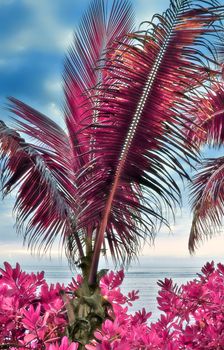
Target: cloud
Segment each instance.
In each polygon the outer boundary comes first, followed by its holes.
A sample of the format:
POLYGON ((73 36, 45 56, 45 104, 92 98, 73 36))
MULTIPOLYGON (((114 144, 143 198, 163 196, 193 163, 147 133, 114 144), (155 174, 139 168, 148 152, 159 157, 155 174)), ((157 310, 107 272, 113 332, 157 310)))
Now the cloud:
MULTIPOLYGON (((0 86, 0 103, 3 104, 7 95, 14 96, 23 100, 27 103, 41 105, 61 100, 60 85, 61 74, 63 70, 63 62, 67 46, 72 42, 72 33, 81 15, 89 2, 89 0, 85 0, 74 4, 73 0, 64 0, 53 1, 41 0, 37 1, 29 0, 22 0, 18 2, 14 1, 3 1, 0 13, 0 40, 1 44, 0 61, 0 73, 1 77, 0 86)), ((137 0, 135 4, 139 23, 151 11, 161 5, 154 1, 149 5, 148 1, 142 0, 137 0)))
POLYGON ((133 2, 136 15, 136 21, 137 27, 141 22, 146 21, 150 21, 155 13, 161 13, 165 11, 169 6, 170 1, 168 0, 149 0, 151 1, 145 0, 138 0, 133 2))
POLYGON ((72 35, 77 19, 73 1, 67 0, 66 2, 59 0, 56 7, 55 2, 42 0, 36 1, 22 0, 20 1, 0 1, 1 10, 0 13, 0 40, 1 44, 0 61, 0 99, 1 107, 5 102, 5 96, 14 96, 32 105, 36 104, 41 105, 46 104, 61 98, 62 94, 59 93, 58 89, 53 89, 55 79, 60 80, 63 67, 63 62, 66 50, 72 39, 72 35), (60 8, 65 8, 73 13, 70 17, 70 21, 66 21, 66 17, 60 16, 60 8), (50 83, 49 83, 53 76, 50 90, 50 83), (48 83, 48 89, 46 85, 46 80, 48 83))
POLYGON ((64 130, 65 126, 63 115, 63 112, 58 103, 53 102, 49 102, 44 108, 46 111, 45 113, 52 119, 60 126, 61 126, 64 130))
POLYGON ((44 268, 47 266, 58 266, 56 265, 64 266, 68 266, 67 260, 63 254, 61 255, 57 248, 51 251, 51 255, 47 254, 42 256, 36 254, 32 254, 28 251, 26 247, 24 247, 18 242, 17 244, 13 243, 9 244, 3 242, 1 243, 0 258, 0 266, 3 266, 4 261, 7 261, 14 265, 18 262, 23 267, 31 265, 33 269, 34 267, 39 270, 38 266, 44 268))
MULTIPOLYGON (((5 52, 13 54, 19 54, 22 52, 26 52, 32 49, 50 51, 55 50, 64 51, 71 41, 73 30, 75 23, 70 23, 61 20, 61 19, 57 10, 56 12, 53 4, 55 2, 47 1, 35 1, 23 0, 19 2, 12 2, 6 6, 2 7, 0 16, 1 24, 1 49, 1 55, 5 52)), ((76 20, 75 15, 73 15, 73 22, 76 20)), ((59 1, 62 7, 62 1, 59 1)))
POLYGON ((55 77, 50 77, 46 80, 43 82, 43 86, 46 92, 56 94, 61 94, 62 88, 62 82, 60 78, 59 80, 57 76, 55 77))
POLYGON ((51 1, 41 0, 35 1, 31 0, 11 1, 0 1, 1 10, 0 13, 0 40, 1 44, 0 61, 0 98, 1 118, 7 121, 9 114, 3 109, 7 103, 6 96, 13 96, 19 99, 46 114, 49 112, 53 114, 53 118, 58 120, 62 123, 60 108, 62 104, 63 89, 61 83, 62 79, 63 63, 67 47, 72 41, 73 31, 76 24, 83 11, 84 7, 90 1, 84 0, 75 4, 73 0, 65 0, 51 1))
MULTIPOLYGON (((171 231, 163 226, 162 230, 157 234, 153 245, 146 244, 143 250, 143 255, 156 257, 163 256, 169 258, 179 258, 181 257, 190 258, 190 254, 188 250, 188 239, 191 227, 192 217, 189 211, 184 208, 183 211, 183 215, 177 215, 175 224, 171 226, 171 231)), ((209 261, 217 257, 217 259, 223 257, 223 248, 224 234, 223 229, 220 235, 215 235, 210 239, 205 240, 199 244, 194 256, 197 258, 205 258, 209 261)))
POLYGON ((0 85, 0 96, 4 104, 6 96, 13 96, 24 101, 25 103, 30 104, 35 107, 35 105, 42 105, 51 102, 52 100, 60 100, 62 95, 62 88, 60 93, 59 89, 52 89, 56 75, 59 82, 61 77, 61 73, 63 65, 63 56, 52 53, 47 53, 33 52, 33 51, 17 59, 10 59, 8 62, 8 67, 6 67, 6 61, 4 65, 0 65, 0 72, 1 76, 0 85), (52 77, 53 77, 51 88, 49 88, 52 77))
POLYGON ((16 0, 0 0, 0 7, 12 5, 10 4, 15 3, 16 0))

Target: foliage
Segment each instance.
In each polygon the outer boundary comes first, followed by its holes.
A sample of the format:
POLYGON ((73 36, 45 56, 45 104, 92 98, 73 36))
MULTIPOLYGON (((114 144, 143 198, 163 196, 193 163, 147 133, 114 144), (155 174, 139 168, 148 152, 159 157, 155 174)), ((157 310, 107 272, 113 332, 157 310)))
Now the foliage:
POLYGON ((207 349, 211 350, 224 349, 224 311, 223 307, 224 295, 224 265, 218 264, 216 270, 213 262, 205 264, 197 278, 178 288, 169 278, 158 282, 160 288, 159 295, 157 299, 159 309, 163 312, 156 323, 149 323, 151 313, 148 313, 144 308, 133 315, 128 313, 127 307, 123 307, 121 304, 113 308, 112 319, 104 322, 101 331, 95 332, 95 339, 92 344, 85 347, 89 350, 137 350, 141 349, 148 350, 186 350, 197 349, 203 350, 207 349))
MULTIPOLYGON (((178 288, 169 278, 158 282, 160 289, 157 300, 159 309, 163 312, 157 322, 150 323, 151 312, 147 312, 145 308, 133 314, 128 313, 128 308, 138 297, 138 291, 132 291, 126 296, 121 292, 120 287, 123 281, 124 275, 123 271, 109 273, 101 278, 100 284, 102 296, 108 301, 108 318, 103 324, 102 328, 96 331, 90 344, 86 345, 86 350, 137 350, 141 349, 148 350, 186 350, 195 349, 202 350, 206 349, 211 350, 224 349, 224 265, 218 264, 216 269, 213 262, 205 265, 196 279, 178 288)), ((77 350, 79 345, 69 340, 65 333, 65 328, 68 322, 65 306, 61 296, 61 290, 71 299, 83 283, 82 277, 78 276, 66 287, 59 284, 49 286, 45 281, 43 272, 35 274, 22 272, 18 263, 14 269, 6 262, 5 269, 1 269, 0 290, 0 349, 18 349, 77 350)))
POLYGON ((189 178, 183 166, 195 158, 195 147, 183 131, 184 126, 190 128, 193 121, 202 115, 201 107, 206 104, 209 96, 212 107, 205 110, 205 116, 216 113, 217 118, 224 105, 219 98, 213 98, 214 84, 218 90, 222 84, 222 67, 216 50, 222 43, 224 7, 216 0, 172 0, 168 10, 161 15, 156 15, 137 31, 133 29, 133 12, 129 0, 112 0, 111 5, 107 7, 104 0, 92 0, 76 31, 73 43, 65 59, 64 79, 64 118, 66 129, 61 128, 51 119, 15 98, 10 98, 9 108, 14 115, 15 129, 8 127, 4 122, 0 122, 0 144, 2 190, 5 196, 17 187, 18 195, 15 205, 18 230, 25 228, 24 237, 30 247, 48 249, 56 237, 61 236, 71 261, 89 257, 89 285, 95 284, 100 254, 103 247, 105 254, 109 251, 116 262, 129 262, 138 252, 145 238, 153 239, 161 224, 168 224, 169 211, 173 213, 176 205, 180 203, 180 191, 175 176, 189 178), (26 142, 23 135, 29 138, 26 142))
MULTIPOLYGON (((193 218, 191 231, 189 241, 189 247, 190 251, 194 251, 197 246, 198 242, 211 236, 219 231, 222 226, 222 221, 224 209, 223 186, 223 178, 224 158, 221 156, 213 159, 204 158, 201 163, 197 173, 193 180, 191 199, 193 211, 193 218)), ((206 145, 216 148, 221 148, 224 140, 224 126, 223 128, 224 112, 223 104, 224 98, 224 88, 223 84, 218 84, 213 83, 211 92, 207 93, 205 99, 198 98, 201 102, 201 108, 197 110, 194 107, 194 122, 188 130, 188 136, 199 148, 206 145)))
MULTIPOLYGON (((172 0, 167 11, 142 25, 138 31, 133 29, 133 12, 129 0, 111 0, 109 7, 104 0, 92 0, 80 23, 74 37, 74 41, 66 57, 63 76, 64 84, 64 114, 65 130, 57 125, 55 121, 15 98, 9 98, 9 109, 14 115, 15 129, 0 121, 0 171, 3 195, 7 195, 17 188, 18 192, 15 204, 17 229, 24 232, 24 239, 30 247, 46 251, 59 235, 67 251, 69 259, 82 270, 82 277, 69 287, 47 285, 42 274, 35 276, 22 273, 19 266, 13 269, 7 264, 1 281, 2 323, 2 341, 28 348, 73 349, 78 345, 70 343, 68 339, 78 341, 81 349, 96 335, 96 342, 88 345, 98 349, 161 348, 172 349, 198 341, 201 333, 200 343, 207 342, 202 333, 207 326, 198 326, 198 316, 207 306, 207 299, 198 300, 203 304, 203 310, 195 304, 195 312, 188 296, 188 285, 178 292, 169 280, 160 283, 161 287, 159 306, 165 313, 155 325, 146 325, 149 314, 144 310, 133 316, 128 314, 125 307, 138 297, 134 291, 126 297, 118 290, 123 277, 122 271, 116 275, 112 273, 102 278, 101 271, 97 273, 100 254, 109 252, 115 262, 127 263, 138 254, 141 244, 146 238, 153 239, 162 224, 168 225, 169 213, 174 214, 175 206, 181 202, 181 195, 176 178, 189 179, 184 166, 197 159, 198 145, 208 142, 219 145, 223 143, 223 63, 217 52, 222 46, 224 7, 216 0, 172 0), (190 333, 194 334, 195 341, 190 338, 190 333), (195 330, 190 322, 193 317, 195 330), (188 334, 185 339, 179 335, 188 334)), ((207 227, 220 226, 220 218, 224 211, 222 186, 223 162, 223 157, 217 162, 209 162, 205 171, 198 175, 194 189, 194 219, 189 246, 193 251, 197 241, 207 234, 207 227)), ((199 287, 203 290, 203 281, 199 280, 199 287)), ((210 284, 205 282, 207 290, 210 284)))
POLYGON ((55 285, 48 285, 44 277, 44 273, 30 274, 23 272, 18 263, 14 269, 7 263, 5 263, 5 269, 1 269, 0 290, 0 340, 1 348, 8 348, 12 349, 17 348, 24 349, 40 349, 45 348, 49 350, 76 350, 77 346, 75 343, 69 344, 66 336, 64 336, 67 323, 67 317, 65 310, 64 303, 60 295, 60 290, 66 290, 66 288, 58 283, 55 285))

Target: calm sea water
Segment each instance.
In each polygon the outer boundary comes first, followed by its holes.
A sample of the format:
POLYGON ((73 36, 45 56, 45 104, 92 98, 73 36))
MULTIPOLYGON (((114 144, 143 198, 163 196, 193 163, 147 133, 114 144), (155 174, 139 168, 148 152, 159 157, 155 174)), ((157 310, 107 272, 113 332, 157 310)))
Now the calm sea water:
MULTIPOLYGON (((122 291, 126 293, 132 290, 139 290, 140 299, 136 300, 130 310, 130 312, 134 312, 145 307, 147 311, 151 311, 152 313, 151 321, 156 321, 160 314, 160 310, 157 309, 156 304, 156 299, 158 290, 157 281, 166 278, 172 278, 179 286, 196 277, 196 273, 200 272, 200 267, 183 267, 185 266, 177 267, 162 267, 142 266, 140 267, 130 268, 128 272, 125 273, 125 278, 122 287, 122 291)), ((58 282, 63 283, 66 285, 71 281, 71 277, 75 275, 70 271, 68 267, 64 266, 26 266, 23 270, 35 272, 43 270, 45 271, 45 278, 50 283, 54 283, 58 282)))

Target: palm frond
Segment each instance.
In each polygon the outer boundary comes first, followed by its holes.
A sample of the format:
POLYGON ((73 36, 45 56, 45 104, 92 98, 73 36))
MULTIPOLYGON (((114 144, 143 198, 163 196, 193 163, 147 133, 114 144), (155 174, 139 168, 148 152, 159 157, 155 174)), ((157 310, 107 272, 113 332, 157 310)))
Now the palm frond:
POLYGON ((198 146, 198 148, 207 144, 214 147, 222 147, 224 140, 224 87, 223 82, 212 83, 212 87, 208 93, 198 99, 198 103, 196 103, 192 110, 189 110, 189 114, 192 114, 191 123, 186 131, 188 133, 188 137, 191 142, 198 146))
POLYGON ((193 218, 189 241, 189 249, 192 254, 197 246, 198 242, 213 236, 215 233, 219 232, 222 224, 222 218, 224 214, 224 157, 213 159, 209 159, 203 162, 199 173, 195 176, 192 188, 192 195, 193 199, 192 203, 193 213, 193 218))
POLYGON ((116 40, 132 30, 133 26, 133 12, 131 4, 129 0, 113 0, 110 6, 107 1, 101 0, 92 0, 88 9, 83 16, 79 25, 74 35, 74 41, 68 53, 65 61, 64 80, 65 106, 65 119, 73 148, 78 168, 89 162, 89 157, 84 154, 90 150, 93 140, 88 138, 85 132, 82 121, 85 116, 85 112, 92 111, 92 121, 96 120, 96 113, 93 111, 95 103, 95 99, 91 97, 93 88, 103 79, 101 71, 98 66, 105 56, 107 50, 112 44, 116 40))
MULTIPOLYGON (((105 56, 105 51, 112 43, 116 39, 132 29, 133 23, 133 11, 128 0, 114 0, 110 6, 103 0, 94 0, 84 15, 75 35, 73 44, 66 58, 64 76, 64 89, 66 102, 65 113, 65 119, 68 130, 68 135, 51 119, 22 102, 10 97, 10 109, 17 117, 13 119, 20 132, 32 139, 33 143, 26 143, 17 132, 10 129, 3 123, 1 124, 2 166, 2 172, 3 190, 5 195, 18 186, 19 194, 15 206, 17 213, 18 230, 25 221, 26 228, 25 235, 30 245, 35 247, 40 240, 40 246, 50 246, 57 235, 61 234, 70 259, 76 260, 75 250, 79 252, 79 256, 83 256, 83 246, 85 242, 85 237, 91 231, 88 227, 81 231, 77 227, 76 222, 78 213, 79 201, 76 190, 77 182, 75 171, 86 164, 89 166, 89 156, 85 156, 85 152, 91 148, 92 139, 86 138, 82 123, 83 114, 87 109, 91 111, 95 102, 91 101, 84 105, 87 96, 92 96, 90 91, 101 79, 101 74, 97 68, 99 61, 105 56)), ((93 111, 93 120, 95 115, 93 111)))
POLYGON ((69 159, 67 148, 65 154, 66 143, 65 135, 60 128, 46 117, 18 101, 13 100, 12 110, 19 115, 30 122, 33 121, 33 125, 29 124, 19 123, 23 127, 23 131, 50 147, 44 148, 28 143, 14 130, 9 128, 1 121, 0 128, 1 156, 1 171, 2 191, 5 196, 18 186, 19 189, 14 208, 17 215, 17 228, 20 232, 25 222, 26 226, 24 239, 28 241, 29 246, 42 248, 46 249, 51 246, 54 240, 57 236, 61 235, 63 240, 68 236, 72 234, 72 230, 70 218, 72 213, 76 212, 76 205, 74 202, 75 188, 66 162, 66 154, 69 159), (53 151, 53 145, 54 141, 56 145, 53 151))
POLYGON ((24 133, 35 140, 36 145, 41 147, 47 150, 52 153, 59 158, 61 163, 68 168, 70 163, 71 152, 67 134, 65 133, 63 129, 50 118, 34 109, 28 105, 16 99, 17 98, 9 97, 9 110, 17 117, 12 119, 14 120, 14 124, 24 133))
POLYGON ((68 81, 73 81, 83 93, 92 88, 101 80, 101 73, 98 68, 100 62, 105 55, 108 47, 112 46, 113 42, 119 38, 122 38, 126 33, 130 32, 133 26, 133 12, 131 4, 129 0, 113 0, 109 9, 108 7, 108 3, 102 0, 92 0, 87 10, 83 16, 74 35, 74 42, 70 49, 66 58, 65 65, 64 79, 66 86, 69 86, 68 81))
POLYGON ((217 7, 214 1, 199 1, 177 0, 172 2, 168 11, 162 16, 157 16, 145 32, 133 33, 129 35, 135 42, 134 46, 121 40, 108 51, 105 59, 106 63, 102 69, 105 79, 95 90, 97 122, 92 126, 92 114, 85 113, 86 134, 95 139, 94 148, 91 152, 94 156, 95 162, 88 168, 82 168, 77 177, 83 179, 79 188, 80 198, 83 198, 84 207, 78 225, 83 228, 91 222, 96 227, 96 239, 90 281, 94 281, 101 247, 105 236, 110 238, 111 252, 118 251, 119 244, 122 260, 129 254, 130 242, 137 246, 139 228, 143 223, 149 227, 146 233, 153 236, 155 232, 153 217, 160 221, 164 221, 163 215, 158 209, 158 202, 162 200, 165 206, 171 208, 179 199, 179 189, 169 171, 174 171, 181 176, 185 176, 182 165, 176 161, 179 155, 187 159, 192 157, 192 145, 186 144, 186 137, 181 131, 186 122, 184 113, 195 100, 197 88, 209 89, 208 83, 211 79, 212 71, 211 65, 216 64, 213 40, 218 40, 219 21, 222 17, 224 6, 217 7), (151 221, 147 222, 145 216, 151 217, 151 221), (122 219, 117 216, 122 211, 122 219), (143 205, 139 197, 144 199, 143 205), (115 226, 118 221, 119 229, 115 226), (140 196, 136 196, 136 189, 140 196))
MULTIPOLYGON (((213 89, 215 79, 218 92, 221 70, 216 49, 220 44, 223 28, 220 23, 224 15, 224 7, 215 0, 174 0, 164 15, 155 15, 146 28, 132 33, 133 12, 128 0, 113 0, 111 7, 107 9, 105 0, 94 0, 82 19, 73 44, 66 58, 64 76, 65 108, 65 120, 69 136, 51 120, 18 100, 11 99, 11 111, 17 115, 17 124, 22 132, 36 140, 32 144, 24 141, 19 134, 2 123, 0 129, 3 189, 7 195, 15 186, 20 185, 16 206, 19 225, 28 220, 26 236, 34 246, 39 240, 48 247, 56 236, 61 233, 69 252, 77 247, 79 255, 83 256, 83 246, 88 242, 87 252, 94 249, 89 283, 96 281, 96 272, 102 247, 106 248, 106 240, 113 258, 117 261, 126 262, 133 258, 144 240, 149 237, 153 240, 159 226, 164 223, 168 225, 167 212, 174 212, 176 205, 180 203, 180 190, 176 182, 176 175, 188 179, 182 160, 189 164, 196 155, 196 150, 191 139, 187 138, 186 124, 193 121, 194 108, 198 117, 203 110, 199 97, 206 93, 215 119, 222 112, 221 101, 216 111, 213 89)), ((212 137, 221 139, 214 125, 212 137)))
MULTIPOLYGON (((82 18, 78 28, 74 36, 74 42, 69 51, 65 61, 64 80, 65 106, 65 119, 69 134, 71 144, 73 148, 74 160, 74 167, 75 173, 81 169, 91 169, 94 159, 93 155, 89 156, 89 151, 93 148, 94 140, 92 136, 88 135, 85 131, 85 125, 83 121, 87 112, 91 112, 92 124, 96 123, 97 119, 97 113, 94 109, 96 103, 96 99, 92 94, 95 86, 103 80, 102 72, 99 67, 103 60, 109 47, 112 47, 114 41, 122 37, 133 29, 133 12, 131 4, 128 0, 113 0, 110 7, 104 0, 93 0, 88 9, 82 18)), ((94 222, 89 221, 89 224, 77 231, 82 237, 89 236, 91 237, 94 233, 95 226, 94 222)), ((78 188, 83 181, 83 176, 75 179, 78 188)), ((75 236, 68 241, 70 246, 75 236)), ((87 203, 80 203, 81 209, 87 203)), ((70 255, 70 248, 66 250, 70 255)), ((89 175, 84 179, 88 181, 89 175)), ((90 218, 93 213, 89 213, 90 218)))

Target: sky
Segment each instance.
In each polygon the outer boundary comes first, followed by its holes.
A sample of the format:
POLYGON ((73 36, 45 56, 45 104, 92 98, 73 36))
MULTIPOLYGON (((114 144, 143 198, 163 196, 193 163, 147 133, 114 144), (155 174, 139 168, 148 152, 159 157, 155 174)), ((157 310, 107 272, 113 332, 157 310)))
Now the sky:
MULTIPOLYGON (((73 33, 81 15, 88 5, 89 0, 0 0, 0 118, 8 123, 9 113, 5 108, 7 103, 6 96, 14 96, 49 116, 62 125, 62 83, 61 76, 63 69, 63 62, 67 48, 72 41, 73 33)), ((203 261, 215 259, 221 261, 224 253, 224 236, 219 236, 201 246, 194 257, 190 257, 187 247, 191 218, 187 197, 187 190, 183 185, 184 197, 184 204, 182 210, 177 213, 175 224, 171 224, 172 234, 164 227, 156 238, 155 243, 152 247, 146 245, 142 253, 144 259, 156 262, 166 261, 168 263, 179 261, 189 264, 195 264, 198 259, 203 261)), ((20 260, 25 264, 39 264, 39 258, 30 254, 23 245, 21 237, 17 236, 14 225, 16 219, 12 215, 14 198, 14 194, 0 202, 0 264, 6 260, 13 263, 20 260)), ((169 4, 169 0, 133 0, 136 16, 136 24, 151 18, 153 14, 163 12, 169 4)), ((41 263, 52 264, 61 260, 57 247, 51 251, 52 260, 42 258, 41 263)))

